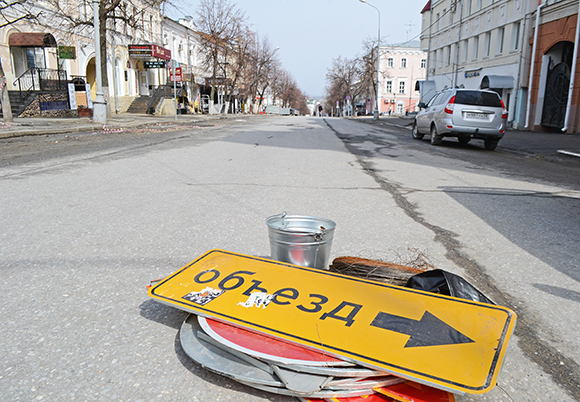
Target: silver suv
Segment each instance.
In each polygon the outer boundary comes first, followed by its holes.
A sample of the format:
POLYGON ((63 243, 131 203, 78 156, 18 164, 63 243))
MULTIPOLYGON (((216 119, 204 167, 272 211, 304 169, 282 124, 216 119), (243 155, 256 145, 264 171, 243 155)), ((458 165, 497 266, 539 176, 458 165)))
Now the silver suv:
POLYGON ((457 137, 460 144, 467 144, 472 138, 484 140, 485 150, 494 150, 506 131, 507 111, 502 101, 496 92, 485 90, 474 90, 454 88, 440 91, 426 104, 420 102, 418 106, 422 109, 415 118, 412 130, 413 138, 420 140, 428 133, 431 137, 431 144, 439 145, 443 137, 457 137))

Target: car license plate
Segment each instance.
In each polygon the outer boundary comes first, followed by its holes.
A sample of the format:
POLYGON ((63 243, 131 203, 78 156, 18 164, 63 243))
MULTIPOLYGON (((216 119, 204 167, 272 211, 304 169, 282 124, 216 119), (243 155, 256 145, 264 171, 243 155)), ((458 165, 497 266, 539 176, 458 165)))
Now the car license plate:
POLYGON ((487 119, 488 115, 484 113, 480 113, 466 112, 465 114, 465 118, 482 119, 487 119))

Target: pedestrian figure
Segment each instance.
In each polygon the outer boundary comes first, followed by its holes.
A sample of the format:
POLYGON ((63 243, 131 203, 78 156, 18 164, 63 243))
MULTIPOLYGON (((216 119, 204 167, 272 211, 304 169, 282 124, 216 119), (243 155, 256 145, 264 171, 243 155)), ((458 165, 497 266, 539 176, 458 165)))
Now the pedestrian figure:
POLYGON ((319 116, 322 117, 322 112, 323 108, 320 104, 318 107, 319 112, 319 116))

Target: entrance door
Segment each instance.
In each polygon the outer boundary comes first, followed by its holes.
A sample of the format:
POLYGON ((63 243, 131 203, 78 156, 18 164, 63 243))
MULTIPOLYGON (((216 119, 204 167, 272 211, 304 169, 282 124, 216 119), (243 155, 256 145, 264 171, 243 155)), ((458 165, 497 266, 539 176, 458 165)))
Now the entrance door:
POLYGON ((544 57, 548 64, 546 79, 545 92, 542 113, 541 126, 550 127, 560 129, 564 127, 570 80, 570 76, 574 50, 574 45, 572 42, 562 41, 551 47, 544 57))
POLYGON ((568 92, 570 81, 570 68, 566 63, 562 62, 554 66, 548 73, 542 116, 541 125, 546 127, 563 128, 565 120, 565 115, 568 97, 568 92))
POLYGON ((142 71, 138 71, 139 91, 139 95, 142 96, 149 96, 148 77, 147 78, 148 75, 146 70, 140 70, 142 71))

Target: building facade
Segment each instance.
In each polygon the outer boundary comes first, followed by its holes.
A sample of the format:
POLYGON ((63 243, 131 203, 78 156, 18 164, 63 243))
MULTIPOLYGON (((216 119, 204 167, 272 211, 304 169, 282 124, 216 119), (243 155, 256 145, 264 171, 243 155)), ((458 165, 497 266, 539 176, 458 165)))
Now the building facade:
MULTIPOLYGON (((90 22, 93 15, 92 3, 85 0, 67 2, 58 4, 51 0, 39 0, 32 3, 32 14, 40 14, 36 21, 21 20, 0 29, 0 55, 8 90, 17 91, 26 88, 38 89, 38 82, 60 80, 75 80, 77 90, 82 89, 83 85, 88 85, 87 91, 90 95, 85 97, 77 95, 77 106, 88 106, 95 97, 97 84, 96 79, 94 33, 92 26, 82 25, 74 26, 72 20, 90 22)), ((107 19, 107 35, 100 39, 106 43, 106 55, 100 55, 107 65, 107 74, 103 89, 111 110, 119 110, 119 104, 127 104, 137 96, 149 96, 154 87, 167 81, 166 61, 171 59, 171 52, 161 46, 161 12, 158 3, 137 0, 123 5, 126 11, 133 13, 135 25, 115 23, 113 18, 107 19)))
POLYGON ((419 41, 410 41, 404 43, 389 45, 381 47, 380 72, 381 72, 379 100, 379 108, 380 114, 405 114, 416 110, 420 95, 416 82, 425 80, 426 72, 426 63, 427 53, 421 50, 419 41))
POLYGON ((421 48, 428 52, 427 71, 427 80, 433 81, 437 90, 447 87, 463 87, 471 89, 492 89, 499 94, 508 110, 508 121, 515 127, 521 127, 524 123, 525 100, 527 95, 527 63, 530 53, 529 39, 531 31, 530 17, 533 10, 532 2, 527 0, 430 0, 422 11, 422 25, 421 48))
POLYGON ((534 28, 532 39, 532 56, 530 66, 531 73, 528 79, 529 91, 526 106, 526 127, 531 130, 538 131, 546 131, 553 130, 573 132, 580 132, 579 100, 580 94, 580 82, 578 56, 578 46, 580 46, 580 31, 578 25, 579 2, 565 0, 557 1, 551 0, 538 5, 532 16, 532 21, 534 28))

